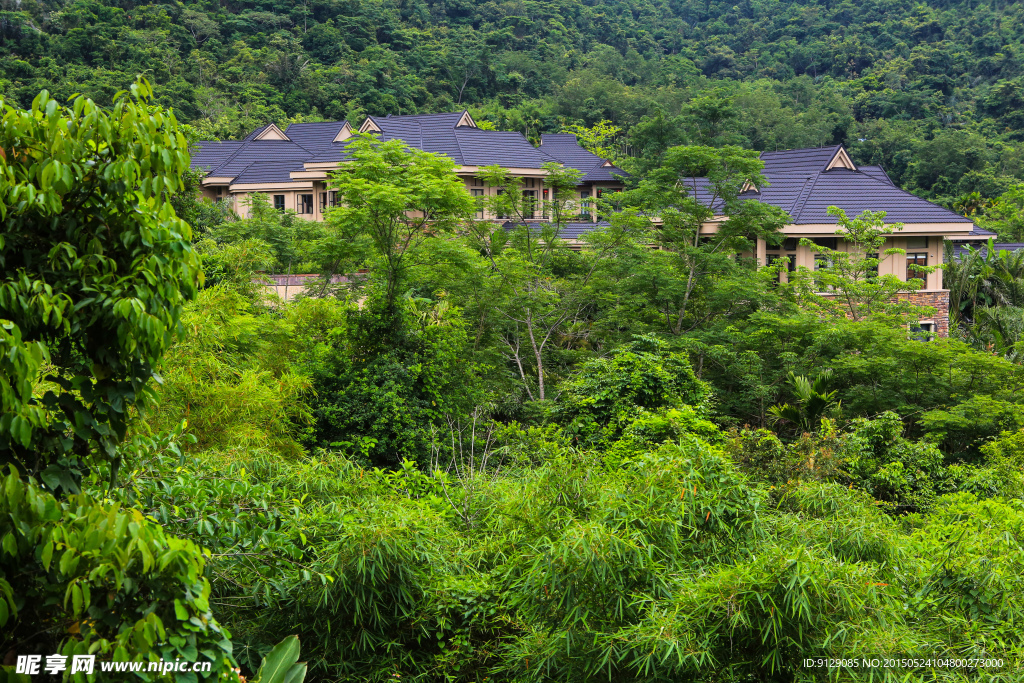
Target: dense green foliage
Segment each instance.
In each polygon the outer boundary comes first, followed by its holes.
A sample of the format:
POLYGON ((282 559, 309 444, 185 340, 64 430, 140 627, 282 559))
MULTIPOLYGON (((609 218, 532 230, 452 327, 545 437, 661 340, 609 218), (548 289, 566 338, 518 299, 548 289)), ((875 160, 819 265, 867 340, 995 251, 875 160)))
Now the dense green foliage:
MULTIPOLYGON (((973 254, 947 269, 956 304, 948 340, 907 330, 921 312, 886 300, 908 284, 869 276, 872 258, 831 255, 837 267, 778 281, 779 267, 741 258, 755 236, 778 242, 786 216, 734 200, 762 166, 750 149, 848 141, 859 160, 882 161, 905 187, 951 200, 1008 236, 1021 228, 1017 111, 998 105, 1019 90, 1018 6, 830 4, 506 4, 101 5, 83 0, 57 9, 29 1, 0 13, 0 84, 16 104, 39 83, 97 94, 145 67, 195 133, 236 135, 265 120, 473 106, 477 120, 534 134, 573 125, 588 145, 625 157, 634 188, 597 208, 608 221, 572 249, 561 240, 574 174, 551 173, 549 225, 541 232, 469 220, 473 207, 447 160, 363 138, 349 173, 332 181, 346 201, 318 225, 255 200, 245 221, 198 200, 174 117, 140 99, 120 96, 108 112, 81 98, 67 108, 41 95, 30 109, 5 108, 1 155, 0 387, 7 466, 0 481, 0 634, 10 655, 94 652, 99 658, 211 660, 211 676, 235 681, 234 665, 253 681, 516 681, 1017 681, 1024 651, 1024 412, 1018 256, 973 254), (717 237, 702 241, 696 227, 706 216, 680 178, 708 171, 728 217, 717 237), (265 293, 258 270, 335 272, 288 303, 265 293), (994 659, 986 665, 805 667, 805 658, 994 659), (845 297, 841 306, 823 306, 808 284, 814 276, 845 297)), ((876 214, 842 218, 869 252, 881 236, 876 214)), ((518 192, 493 200, 502 215, 527 214, 518 192)), ((490 184, 507 185, 502 169, 488 168, 490 184)))
POLYGON ((207 136, 239 136, 264 123, 347 118, 357 125, 365 114, 434 112, 470 106, 478 120, 534 137, 570 125, 612 120, 626 135, 601 146, 611 150, 626 141, 632 154, 655 159, 672 144, 732 142, 763 150, 847 143, 858 162, 882 163, 905 188, 946 199, 997 197, 1023 174, 1024 16, 1021 3, 950 0, 921 4, 905 0, 881 2, 714 2, 647 0, 640 2, 467 2, 308 0, 298 4, 263 0, 221 3, 192 0, 181 3, 27 0, 3 8, 0 23, 0 93, 25 107, 44 86, 59 98, 82 92, 104 103, 143 72, 157 85, 159 101, 207 136))
POLYGON ((25 111, 1 102, 0 141, 0 379, 5 409, 0 419, 0 461, 20 465, 55 489, 76 490, 76 479, 95 452, 116 461, 116 447, 127 431, 129 410, 142 402, 156 365, 176 330, 183 301, 196 289, 200 263, 192 248, 190 227, 177 217, 167 197, 179 189, 181 174, 188 169, 188 152, 173 115, 145 103, 151 92, 143 81, 120 95, 109 113, 81 96, 67 108, 42 91, 25 111), (47 381, 56 386, 50 391, 36 393, 30 381, 45 365, 47 381))

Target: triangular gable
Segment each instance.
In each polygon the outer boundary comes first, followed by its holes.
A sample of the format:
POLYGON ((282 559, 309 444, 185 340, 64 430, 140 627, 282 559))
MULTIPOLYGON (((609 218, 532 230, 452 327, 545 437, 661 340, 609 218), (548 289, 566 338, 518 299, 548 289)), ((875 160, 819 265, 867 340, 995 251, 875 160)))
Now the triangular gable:
POLYGON ((352 136, 352 128, 348 121, 345 121, 342 127, 335 137, 331 142, 341 142, 347 139, 352 136))
POLYGON ((275 124, 271 123, 264 128, 258 135, 253 138, 255 141, 270 140, 290 141, 286 134, 278 128, 275 124))
POLYGON ((612 167, 615 165, 609 160, 605 160, 602 165, 602 167, 612 167))
POLYGON ((468 127, 477 128, 477 125, 467 110, 463 112, 462 116, 455 126, 456 128, 461 127, 468 127))
POLYGON ((361 126, 359 130, 360 133, 364 133, 371 132, 381 133, 382 132, 381 128, 369 115, 361 126))
POLYGON ((856 171, 857 169, 845 149, 840 145, 835 154, 827 166, 825 170, 831 170, 835 168, 844 168, 856 171))
POLYGON ((746 180, 743 185, 741 189, 740 193, 753 192, 760 193, 759 189, 752 183, 748 180, 746 180))

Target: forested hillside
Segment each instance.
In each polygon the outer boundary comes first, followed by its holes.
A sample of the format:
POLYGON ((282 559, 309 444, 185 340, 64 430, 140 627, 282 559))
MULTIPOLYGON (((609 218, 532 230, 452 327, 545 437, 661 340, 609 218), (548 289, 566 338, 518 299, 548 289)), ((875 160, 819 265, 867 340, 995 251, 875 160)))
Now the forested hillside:
POLYGON ((569 0, 450 1, 274 0, 145 3, 128 0, 5 0, 0 17, 0 91, 11 101, 26 106, 42 87, 61 97, 80 91, 102 103, 142 73, 157 84, 157 98, 207 137, 237 137, 270 120, 360 119, 367 114, 435 112, 469 106, 477 118, 534 137, 572 123, 592 124, 606 118, 623 129, 633 155, 681 142, 734 142, 765 150, 847 142, 859 162, 881 163, 905 188, 949 202, 977 190, 981 200, 996 197, 1024 172, 1024 46, 1024 4, 1002 0, 839 2, 659 0, 574 2, 569 0))

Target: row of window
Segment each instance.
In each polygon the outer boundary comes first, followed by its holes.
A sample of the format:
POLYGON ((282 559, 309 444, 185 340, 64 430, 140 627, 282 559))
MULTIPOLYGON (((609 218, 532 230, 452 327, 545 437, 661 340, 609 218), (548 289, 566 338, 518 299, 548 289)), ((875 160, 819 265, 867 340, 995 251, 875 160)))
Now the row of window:
MULTIPOLYGON (((300 194, 296 196, 296 213, 301 214, 314 214, 314 194, 300 194)), ((321 213, 328 208, 338 206, 337 191, 319 192, 319 204, 321 213)), ((273 204, 274 208, 280 211, 285 211, 285 195, 276 193, 273 197, 273 204)))
MULTIPOLYGON (((908 251, 912 249, 923 249, 928 247, 928 237, 908 237, 907 242, 906 262, 907 266, 907 277, 925 279, 928 273, 922 269, 928 267, 928 252, 908 251)), ((796 271, 796 249, 800 238, 787 238, 781 246, 783 252, 768 252, 766 256, 769 263, 780 258, 787 259, 787 269, 791 272, 796 271)), ((831 262, 825 254, 815 254, 814 261, 814 271, 826 269, 831 266, 831 262)), ((838 245, 838 238, 813 238, 812 241, 819 246, 835 250, 838 245)), ((866 255, 872 259, 878 259, 880 254, 875 253, 866 255)), ((878 272, 877 265, 873 270, 876 277, 878 272)))

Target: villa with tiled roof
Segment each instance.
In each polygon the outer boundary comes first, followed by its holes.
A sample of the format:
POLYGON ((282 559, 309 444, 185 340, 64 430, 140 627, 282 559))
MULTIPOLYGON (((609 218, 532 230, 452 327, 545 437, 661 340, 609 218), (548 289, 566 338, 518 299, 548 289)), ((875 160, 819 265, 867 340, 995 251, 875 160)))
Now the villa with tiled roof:
MULTIPOLYGON (((790 271, 802 266, 813 270, 823 265, 810 248, 797 244, 802 237, 841 251, 845 242, 836 235, 837 219, 827 213, 828 207, 839 206, 852 218, 866 210, 887 212, 886 222, 903 224, 903 228, 887 239, 884 249, 904 248, 905 256, 884 256, 878 270, 905 279, 920 277, 926 285, 907 296, 912 302, 936 308, 936 319, 921 322, 944 335, 948 324, 948 291, 942 288, 942 270, 924 274, 915 268, 942 264, 944 240, 966 241, 985 239, 973 223, 967 218, 896 187, 881 166, 856 166, 843 146, 764 152, 760 154, 767 183, 758 188, 749 183, 740 197, 785 209, 793 221, 783 229, 786 239, 777 248, 758 240, 755 255, 761 264, 785 257, 790 271)), ((563 227, 562 238, 576 242, 597 225, 593 207, 603 193, 622 190, 625 172, 581 147, 572 134, 545 134, 536 148, 520 133, 479 129, 467 111, 443 114, 367 117, 358 131, 376 135, 382 140, 400 140, 411 147, 451 157, 471 196, 484 198, 499 191, 478 177, 483 166, 499 165, 519 179, 523 193, 536 205, 547 198, 545 163, 555 162, 582 172, 577 189, 583 213, 580 219, 563 227)), ((192 168, 205 169, 203 192, 209 199, 233 201, 236 212, 244 217, 249 193, 270 194, 274 206, 312 220, 322 220, 325 210, 336 203, 328 175, 343 168, 352 127, 346 121, 292 124, 284 132, 272 123, 253 132, 241 141, 200 142, 192 160, 192 168)), ((706 179, 692 178, 684 180, 697 199, 710 199, 706 179)), ((713 234, 724 217, 707 223, 702 230, 713 234)), ((477 219, 501 220, 481 211, 477 219)), ((540 211, 530 221, 544 221, 540 211)))
MULTIPOLYGON (((324 211, 335 204, 335 193, 329 189, 329 174, 342 168, 346 158, 346 142, 354 133, 347 121, 331 122, 291 124, 284 132, 272 123, 254 131, 241 141, 215 141, 199 143, 192 159, 192 168, 205 170, 202 194, 213 201, 232 201, 237 213, 245 217, 248 195, 257 192, 269 195, 273 206, 313 220, 323 220, 324 211)), ((477 176, 484 166, 499 165, 521 180, 522 192, 536 205, 546 199, 544 163, 555 162, 578 170, 583 174, 577 189, 583 206, 592 206, 604 192, 622 190, 624 171, 579 146, 574 134, 543 135, 540 147, 533 146, 521 133, 480 129, 467 111, 441 114, 368 117, 358 131, 377 135, 382 141, 399 140, 414 148, 449 156, 456 164, 455 171, 464 181, 470 194, 482 198, 497 193, 477 176)), ((477 218, 498 220, 481 211, 477 218)), ((586 219, 597 218, 589 212, 586 219)))
MULTIPOLYGON (((936 319, 922 321, 923 326, 945 336, 948 323, 948 290, 943 289, 941 268, 930 273, 916 272, 915 267, 942 265, 944 240, 972 240, 983 239, 970 219, 898 188, 880 166, 856 166, 842 144, 831 147, 765 152, 759 156, 765 165, 762 173, 768 182, 762 187, 747 186, 740 197, 782 208, 791 215, 791 222, 782 230, 787 237, 781 246, 773 247, 758 239, 756 256, 761 264, 780 258, 787 259, 790 272, 801 266, 814 270, 824 265, 810 248, 797 244, 802 237, 833 249, 846 250, 845 241, 836 235, 837 219, 826 212, 830 206, 839 206, 851 219, 866 210, 886 211, 886 224, 902 223, 903 227, 886 240, 883 250, 898 248, 906 251, 905 255, 882 256, 878 273, 894 275, 903 280, 918 277, 924 281, 923 288, 906 296, 914 303, 934 307, 936 319)), ((711 200, 706 179, 692 178, 685 181, 696 199, 711 200)), ((710 234, 717 230, 717 221, 712 221, 703 228, 710 234)))

